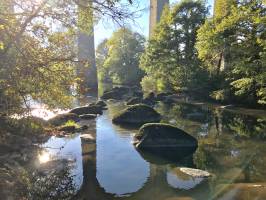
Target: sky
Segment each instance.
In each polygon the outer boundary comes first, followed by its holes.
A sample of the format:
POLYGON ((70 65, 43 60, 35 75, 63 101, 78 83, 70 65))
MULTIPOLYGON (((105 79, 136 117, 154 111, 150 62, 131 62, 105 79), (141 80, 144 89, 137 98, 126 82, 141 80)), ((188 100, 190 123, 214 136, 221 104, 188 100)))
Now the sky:
MULTIPOLYGON (((149 0, 140 0, 140 8, 146 8, 145 10, 141 12, 141 16, 138 18, 134 20, 137 22, 129 24, 129 27, 133 29, 135 31, 140 33, 147 37, 148 37, 149 31, 149 0)), ((119 28, 117 25, 115 25, 109 21, 102 21, 104 22, 100 22, 94 27, 95 37, 95 42, 96 48, 101 41, 107 38, 111 37, 111 36, 113 32, 114 31, 119 28)), ((215 0, 207 0, 209 6, 211 6, 210 11, 212 14, 213 1, 215 0)), ((172 4, 177 2, 180 0, 170 0, 170 4, 172 4)))

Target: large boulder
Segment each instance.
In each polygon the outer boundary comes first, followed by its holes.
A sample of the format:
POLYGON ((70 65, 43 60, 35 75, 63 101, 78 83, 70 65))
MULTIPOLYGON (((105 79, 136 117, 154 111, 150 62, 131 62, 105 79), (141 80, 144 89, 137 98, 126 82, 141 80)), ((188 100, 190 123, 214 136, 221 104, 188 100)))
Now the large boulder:
POLYGON ((137 91, 133 91, 133 96, 141 98, 143 98, 143 92, 139 90, 135 90, 137 91))
POLYGON ((136 148, 156 154, 156 155, 166 157, 171 159, 173 157, 178 158, 182 158, 190 155, 194 153, 197 148, 198 144, 197 140, 192 136, 180 129, 174 126, 168 124, 156 123, 144 124, 140 129, 139 133, 134 136, 134 143, 136 148))
POLYGON ((102 110, 104 109, 100 106, 94 105, 90 105, 88 106, 78 107, 71 110, 69 113, 73 113, 78 115, 91 114, 100 114, 100 116, 103 112, 102 110))
POLYGON ((59 114, 52 118, 48 120, 48 123, 53 124, 51 125, 57 126, 61 125, 71 120, 72 121, 78 122, 80 119, 78 115, 74 113, 65 113, 63 114, 59 114))
POLYGON ((104 102, 105 101, 99 100, 95 103, 96 106, 100 106, 100 107, 104 108, 108 105, 104 102))
POLYGON ((142 104, 135 104, 137 105, 133 105, 125 109, 119 113, 113 118, 113 122, 119 124, 142 124, 154 122, 159 122, 161 119, 161 115, 152 108, 146 105, 142 104))
POLYGON ((121 92, 117 91, 107 91, 109 92, 105 92, 101 97, 101 98, 106 100, 110 99, 114 99, 119 100, 121 99, 123 95, 122 96, 121 92))
POLYGON ((111 99, 115 99, 118 100, 122 99, 125 94, 129 93, 130 89, 126 87, 114 87, 114 88, 108 91, 104 92, 102 96, 100 97, 105 100, 111 99))
POLYGON ((156 102, 156 98, 154 93, 152 92, 151 92, 147 95, 148 96, 143 99, 143 103, 149 105, 154 105, 156 102))
POLYGON ((80 118, 85 120, 89 120, 97 118, 97 115, 93 114, 83 114, 85 115, 80 115, 80 118))

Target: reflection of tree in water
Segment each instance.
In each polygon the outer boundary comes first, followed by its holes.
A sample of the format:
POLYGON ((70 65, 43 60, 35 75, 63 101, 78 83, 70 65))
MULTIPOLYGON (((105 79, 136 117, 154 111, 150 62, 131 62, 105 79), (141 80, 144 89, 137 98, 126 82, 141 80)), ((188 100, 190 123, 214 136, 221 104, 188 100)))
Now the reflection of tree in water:
POLYGON ((196 166, 196 168, 205 170, 208 169, 212 169, 219 168, 221 167, 219 163, 220 162, 217 162, 216 158, 211 155, 213 154, 210 154, 210 151, 212 151, 212 148, 210 146, 200 145, 199 146, 196 152, 193 157, 194 163, 196 166))
POLYGON ((31 174, 28 178, 28 184, 27 182, 28 188, 28 195, 29 199, 40 200, 56 200, 71 199, 76 192, 76 188, 75 181, 74 182, 75 175, 73 175, 71 171, 71 167, 67 164, 63 167, 59 169, 61 170, 51 170, 48 174, 46 173, 35 172, 31 174))
POLYGON ((247 138, 262 139, 266 139, 266 120, 246 115, 242 115, 236 114, 226 113, 223 118, 223 125, 224 123, 227 129, 228 129, 238 136, 247 138))

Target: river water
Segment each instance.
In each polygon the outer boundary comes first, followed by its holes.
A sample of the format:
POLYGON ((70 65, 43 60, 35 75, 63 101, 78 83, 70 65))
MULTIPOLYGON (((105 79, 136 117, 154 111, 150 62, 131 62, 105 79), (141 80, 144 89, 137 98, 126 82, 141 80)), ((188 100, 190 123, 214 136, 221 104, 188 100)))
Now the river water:
POLYGON ((75 189, 74 199, 92 199, 99 200, 103 199, 162 200, 193 199, 205 200, 210 199, 266 199, 266 114, 258 116, 219 108, 209 105, 194 105, 183 103, 175 104, 170 106, 160 103, 154 108, 164 116, 162 122, 170 123, 184 130, 198 139, 199 143, 198 149, 191 157, 175 162, 170 162, 156 156, 138 152, 132 144, 133 135, 138 132, 138 127, 122 127, 112 124, 111 120, 113 115, 126 107, 124 102, 109 101, 107 110, 95 120, 80 122, 91 127, 84 133, 90 135, 94 140, 87 142, 77 134, 62 138, 52 137, 42 145, 43 149, 38 158, 41 165, 55 159, 71 161, 70 174, 74 177, 73 185, 75 189), (212 177, 208 179, 194 178, 180 171, 180 167, 190 167, 205 170, 211 173, 212 177))

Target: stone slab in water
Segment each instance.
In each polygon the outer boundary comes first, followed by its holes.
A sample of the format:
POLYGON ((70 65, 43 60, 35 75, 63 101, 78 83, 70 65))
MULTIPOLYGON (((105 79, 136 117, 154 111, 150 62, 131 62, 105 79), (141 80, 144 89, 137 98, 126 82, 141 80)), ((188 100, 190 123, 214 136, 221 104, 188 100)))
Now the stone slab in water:
POLYGON ((181 167, 183 168, 180 168, 180 171, 184 173, 193 177, 202 178, 207 178, 211 176, 211 174, 209 172, 198 169, 190 168, 181 167))

